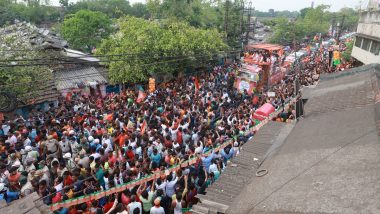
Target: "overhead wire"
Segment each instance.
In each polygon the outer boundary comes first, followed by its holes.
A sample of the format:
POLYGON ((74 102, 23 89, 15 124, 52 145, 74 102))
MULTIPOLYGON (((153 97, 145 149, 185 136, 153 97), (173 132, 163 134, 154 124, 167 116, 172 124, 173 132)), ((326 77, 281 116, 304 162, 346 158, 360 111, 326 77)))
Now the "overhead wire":
MULTIPOLYGON (((199 57, 210 56, 208 55, 204 55, 192 56, 193 55, 190 56, 171 60, 155 62, 138 65, 143 67, 153 65, 168 63, 172 62, 176 62, 180 61, 185 60, 191 57, 199 57)), ((94 73, 92 74, 88 74, 78 75, 74 77, 60 78, 55 79, 61 81, 65 80, 69 80, 76 79, 84 77, 92 77, 100 75, 98 73, 94 73)), ((29 83, 34 83, 45 82, 48 80, 44 80, 36 81, 32 80, 30 81, 26 81, 18 83, 8 84, 11 85, 23 85, 29 83)), ((23 64, 23 66, 38 66, 35 64, 31 64, 33 65, 27 64, 23 64)), ((68 63, 71 64, 83 64, 83 62, 74 62, 72 63, 68 63)), ((54 63, 55 65, 58 64, 63 64, 60 62, 58 63, 54 63)), ((119 61, 124 61, 124 59, 120 60, 116 60, 119 61)), ((15 65, 11 65, 10 67, 17 66, 15 65)), ((237 51, 232 51, 229 53, 235 52, 237 51)), ((214 59, 214 56, 212 56, 212 59, 214 59)), ((0 68, 3 67, 5 66, 0 66, 0 68)), ((4 67, 9 67, 8 65, 4 67)), ((79 69, 81 68, 77 68, 75 69, 79 69)))
MULTIPOLYGON (((51 65, 70 64, 85 64, 89 63, 90 64, 99 63, 103 63, 119 61, 131 60, 128 58, 122 58, 118 59, 101 60, 97 61, 85 61, 81 62, 73 61, 57 62, 47 63, 40 63, 20 64, 0 64, 0 68, 9 67, 15 67, 36 66, 51 65)), ((228 52, 223 51, 219 51, 219 52, 201 55, 187 55, 175 57, 172 58, 179 58, 173 60, 183 59, 181 58, 186 59, 192 57, 206 57, 212 55, 214 55, 220 53, 231 53, 235 52, 236 53, 241 51, 226 51, 228 52)), ((35 61, 35 59, 30 59, 30 61, 35 61)), ((15 60, 9 60, 11 62, 15 60)), ((146 59, 144 58, 139 58, 142 59, 146 59)), ((168 62, 170 61, 169 59, 168 62)))

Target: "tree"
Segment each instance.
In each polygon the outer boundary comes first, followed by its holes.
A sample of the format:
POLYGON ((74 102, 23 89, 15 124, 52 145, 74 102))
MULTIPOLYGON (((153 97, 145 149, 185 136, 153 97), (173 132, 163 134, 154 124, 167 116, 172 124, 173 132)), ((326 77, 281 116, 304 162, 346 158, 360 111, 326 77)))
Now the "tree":
POLYGON ((107 37, 111 32, 111 20, 104 14, 100 12, 96 12, 87 10, 81 10, 73 15, 66 16, 64 21, 61 27, 61 32, 63 36, 69 43, 72 47, 78 49, 86 51, 91 51, 92 48, 96 47, 100 44, 101 40, 107 37))
POLYGON ((342 28, 344 30, 352 31, 356 31, 356 28, 358 24, 359 19, 359 15, 358 11, 352 8, 343 7, 345 8, 343 8, 335 15, 340 18, 337 21, 341 22, 343 15, 345 18, 342 28))
POLYGON ((136 17, 143 18, 147 18, 148 16, 148 9, 146 4, 140 3, 136 3, 134 4, 133 4, 131 9, 132 11, 131 10, 131 15, 136 17))
POLYGON ((125 15, 129 15, 132 13, 132 9, 129 3, 129 1, 125 0, 84 0, 78 2, 74 4, 69 5, 68 9, 68 13, 75 13, 79 11, 80 10, 88 10, 101 12, 107 15, 108 17, 113 18, 119 18, 125 15))
POLYGON ((121 61, 119 56, 109 57, 108 69, 111 82, 116 83, 139 82, 147 80, 150 74, 166 72, 169 73, 176 73, 195 66, 202 66, 214 59, 214 56, 227 48, 217 30, 206 30, 194 28, 186 23, 171 20, 149 21, 133 17, 126 17, 119 20, 119 31, 107 39, 102 42, 101 46, 97 50, 97 54, 116 55, 128 54, 122 57, 121 61))
POLYGON ((65 8, 68 7, 69 3, 69 0, 59 0, 60 5, 65 8))
POLYGON ((300 10, 300 16, 302 19, 305 18, 306 14, 311 10, 313 9, 309 7, 306 8, 304 8, 300 10))
POLYGON ((293 40, 299 41, 308 36, 313 36, 318 33, 327 33, 330 25, 330 21, 331 15, 326 11, 330 6, 322 5, 317 6, 319 7, 313 8, 303 9, 300 16, 295 21, 291 22, 284 18, 279 18, 274 21, 275 22, 274 33, 270 40, 271 42, 283 44, 291 44, 293 40))
POLYGON ((21 3, 17 3, 11 0, 0 0, 0 27, 6 24, 11 23, 16 19, 22 21, 26 21, 31 22, 35 24, 40 24, 46 22, 56 22, 60 16, 59 11, 57 8, 41 5, 37 0, 29 1, 29 6, 21 3))
POLYGON ((150 17, 152 19, 158 18, 159 16, 160 6, 161 8, 160 1, 158 0, 147 0, 146 6, 148 11, 149 11, 150 17))
POLYGON ((270 39, 271 43, 276 43, 289 45, 293 43, 293 40, 298 41, 304 37, 304 33, 302 27, 298 23, 294 22, 289 22, 289 20, 285 18, 275 18, 277 19, 273 20, 275 22, 274 33, 270 39))

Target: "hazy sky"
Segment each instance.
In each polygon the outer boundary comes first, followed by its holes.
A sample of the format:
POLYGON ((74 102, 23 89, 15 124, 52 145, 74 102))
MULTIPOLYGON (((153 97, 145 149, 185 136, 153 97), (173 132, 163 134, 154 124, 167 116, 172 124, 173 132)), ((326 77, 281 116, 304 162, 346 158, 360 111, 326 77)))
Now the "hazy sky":
MULTIPOLYGON (((299 10, 303 8, 308 7, 311 5, 312 0, 252 0, 254 6, 257 10, 264 11, 268 11, 269 9, 282 10, 291 10, 289 11, 299 10)), ((336 11, 343 7, 350 7, 354 8, 359 6, 360 0, 314 0, 314 5, 324 4, 331 5, 331 11, 336 11)), ((138 2, 145 2, 145 0, 129 0, 131 4, 138 2)), ((362 0, 362 7, 367 5, 368 0, 362 0)), ((51 2, 55 4, 59 4, 59 0, 52 0, 51 2)), ((77 0, 70 0, 70 2, 74 2, 77 0)), ((249 0, 245 0, 245 2, 249 2, 249 0)))

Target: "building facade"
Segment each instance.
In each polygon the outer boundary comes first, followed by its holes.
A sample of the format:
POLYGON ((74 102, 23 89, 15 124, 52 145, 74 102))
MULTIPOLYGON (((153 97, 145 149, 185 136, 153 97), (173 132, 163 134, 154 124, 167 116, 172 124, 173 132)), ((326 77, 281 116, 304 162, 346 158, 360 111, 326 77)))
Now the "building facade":
POLYGON ((361 13, 356 36, 355 43, 353 48, 352 57, 353 57, 364 64, 380 63, 380 10, 371 10, 369 11, 365 11, 361 13))

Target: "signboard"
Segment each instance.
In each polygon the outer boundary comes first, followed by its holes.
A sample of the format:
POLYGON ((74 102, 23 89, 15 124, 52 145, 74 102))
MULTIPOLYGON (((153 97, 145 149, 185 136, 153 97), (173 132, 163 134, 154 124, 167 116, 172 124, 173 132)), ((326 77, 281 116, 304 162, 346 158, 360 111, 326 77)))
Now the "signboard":
POLYGON ((238 89, 241 91, 247 90, 248 91, 250 87, 250 84, 246 81, 242 80, 242 82, 241 80, 238 86, 238 89))
POLYGON ((247 79, 238 78, 237 80, 236 78, 235 86, 240 92, 244 92, 244 90, 246 90, 248 94, 252 94, 257 86, 257 83, 253 81, 245 80, 247 79))

